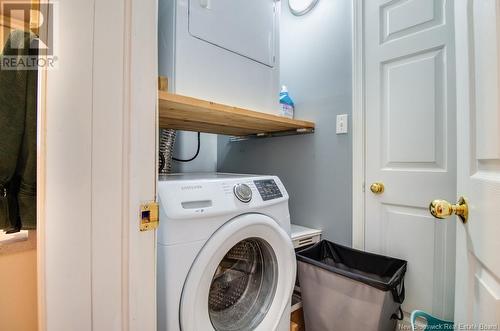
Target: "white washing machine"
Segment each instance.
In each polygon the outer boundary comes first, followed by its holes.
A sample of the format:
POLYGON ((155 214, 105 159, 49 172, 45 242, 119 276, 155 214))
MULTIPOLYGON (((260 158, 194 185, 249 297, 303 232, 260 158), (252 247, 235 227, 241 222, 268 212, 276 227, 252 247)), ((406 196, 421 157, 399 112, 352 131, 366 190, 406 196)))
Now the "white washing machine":
POLYGON ((238 330, 281 331, 289 330, 291 296, 295 280, 296 268, 295 254, 290 237, 290 219, 288 207, 288 195, 279 178, 271 176, 236 175, 232 174, 181 174, 167 176, 159 180, 160 224, 158 235, 158 270, 157 275, 158 331, 234 331, 238 330))

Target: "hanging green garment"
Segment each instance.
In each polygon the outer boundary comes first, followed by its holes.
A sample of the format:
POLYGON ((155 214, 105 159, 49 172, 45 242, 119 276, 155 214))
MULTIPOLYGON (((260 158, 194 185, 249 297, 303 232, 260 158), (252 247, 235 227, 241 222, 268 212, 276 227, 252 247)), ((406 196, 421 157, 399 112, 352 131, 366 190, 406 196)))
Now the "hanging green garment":
POLYGON ((8 40, 0 57, 0 228, 9 232, 14 232, 24 229, 36 229, 36 162, 37 158, 36 133, 37 99, 37 68, 4 68, 4 60, 10 57, 27 58, 37 56, 37 49, 30 47, 36 38, 32 33, 17 30, 10 33, 8 40))

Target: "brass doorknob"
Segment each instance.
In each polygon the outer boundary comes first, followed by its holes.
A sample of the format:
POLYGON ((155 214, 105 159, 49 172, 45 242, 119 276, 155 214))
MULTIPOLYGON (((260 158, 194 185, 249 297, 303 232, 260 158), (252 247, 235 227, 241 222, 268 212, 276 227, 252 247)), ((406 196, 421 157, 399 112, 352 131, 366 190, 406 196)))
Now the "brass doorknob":
POLYGON ((430 203, 429 208, 430 213, 436 218, 440 219, 444 219, 454 214, 458 216, 465 225, 468 219, 468 205, 466 199, 461 196, 457 204, 452 204, 445 200, 434 200, 430 203))
POLYGON ((381 194, 383 193, 385 188, 383 183, 381 182, 373 182, 375 183, 371 184, 370 189, 374 194, 381 194))

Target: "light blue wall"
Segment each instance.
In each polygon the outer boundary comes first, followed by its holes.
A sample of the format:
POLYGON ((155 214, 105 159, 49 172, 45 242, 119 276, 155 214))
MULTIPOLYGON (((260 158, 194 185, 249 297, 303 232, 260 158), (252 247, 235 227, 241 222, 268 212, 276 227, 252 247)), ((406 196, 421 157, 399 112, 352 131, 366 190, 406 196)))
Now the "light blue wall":
MULTIPOLYGON (((190 162, 183 162, 173 161, 173 172, 215 172, 217 168, 217 135, 202 133, 200 139, 200 151, 196 159, 190 162)), ((196 153, 197 147, 198 145, 197 132, 177 131, 174 157, 181 159, 191 159, 196 153)))
POLYGON ((218 136, 218 171, 263 174, 276 174, 282 179, 290 195, 290 210, 293 223, 323 229, 325 238, 341 243, 351 245, 352 223, 351 210, 352 198, 352 160, 351 133, 344 135, 335 135, 336 114, 349 114, 349 129, 351 125, 351 47, 352 4, 350 0, 321 0, 313 11, 303 17, 296 17, 290 14, 287 5, 287 0, 283 0, 281 27, 281 81, 288 86, 290 93, 296 104, 296 118, 312 120, 316 122, 316 133, 309 135, 259 139, 240 142, 229 142, 227 137, 218 136))

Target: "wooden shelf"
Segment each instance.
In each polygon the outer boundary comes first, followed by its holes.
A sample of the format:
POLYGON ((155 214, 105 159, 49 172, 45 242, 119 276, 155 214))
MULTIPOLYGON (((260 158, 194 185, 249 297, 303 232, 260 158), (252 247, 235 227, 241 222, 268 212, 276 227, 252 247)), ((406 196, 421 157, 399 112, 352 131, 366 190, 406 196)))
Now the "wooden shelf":
POLYGON ((203 100, 169 93, 164 91, 159 91, 159 118, 160 128, 167 128, 190 131, 198 131, 202 132, 238 136, 249 136, 253 135, 262 136, 290 134, 312 133, 316 125, 312 122, 299 120, 294 120, 283 117, 249 110, 225 105, 203 100))

